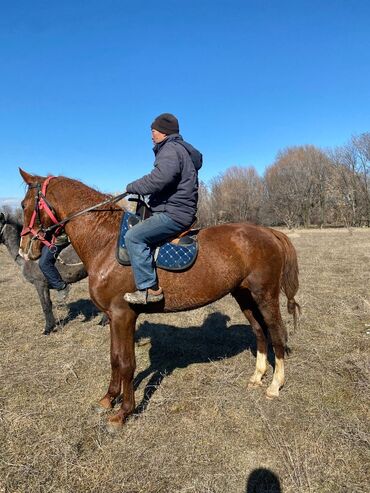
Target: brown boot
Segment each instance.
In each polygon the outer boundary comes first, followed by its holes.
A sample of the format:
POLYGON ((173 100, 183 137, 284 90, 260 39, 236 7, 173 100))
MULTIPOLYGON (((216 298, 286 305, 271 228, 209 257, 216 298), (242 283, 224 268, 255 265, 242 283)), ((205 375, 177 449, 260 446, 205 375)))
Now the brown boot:
POLYGON ((128 303, 135 304, 145 304, 162 301, 163 297, 163 291, 160 287, 156 290, 150 288, 143 290, 138 290, 132 293, 125 293, 124 298, 128 303))

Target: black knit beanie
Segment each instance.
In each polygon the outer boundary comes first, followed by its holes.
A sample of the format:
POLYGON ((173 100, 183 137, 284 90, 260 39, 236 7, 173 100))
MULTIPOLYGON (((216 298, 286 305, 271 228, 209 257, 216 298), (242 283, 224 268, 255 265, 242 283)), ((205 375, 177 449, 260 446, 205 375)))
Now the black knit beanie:
POLYGON ((172 114, 168 113, 164 113, 155 118, 155 119, 151 125, 151 129, 154 129, 158 131, 167 135, 173 134, 175 133, 179 133, 179 124, 177 118, 172 114))

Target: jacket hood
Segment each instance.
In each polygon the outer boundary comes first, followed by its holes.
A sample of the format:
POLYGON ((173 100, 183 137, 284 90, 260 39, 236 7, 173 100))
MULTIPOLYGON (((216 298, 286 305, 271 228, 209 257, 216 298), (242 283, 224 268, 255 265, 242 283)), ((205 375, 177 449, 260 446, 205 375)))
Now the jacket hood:
POLYGON ((189 154, 192 161, 197 171, 202 167, 203 161, 203 157, 201 153, 195 148, 190 144, 183 140, 182 136, 179 134, 171 134, 162 142, 156 145, 153 150, 156 155, 160 148, 168 142, 173 142, 177 144, 181 145, 186 149, 189 154))

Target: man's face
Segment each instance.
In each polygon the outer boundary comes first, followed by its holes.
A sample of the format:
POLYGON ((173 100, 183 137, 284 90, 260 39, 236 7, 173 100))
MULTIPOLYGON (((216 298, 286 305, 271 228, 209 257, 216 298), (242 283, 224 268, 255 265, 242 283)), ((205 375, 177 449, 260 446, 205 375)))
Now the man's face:
POLYGON ((159 130, 152 129, 152 140, 154 144, 157 144, 163 141, 167 136, 167 135, 158 131, 159 130))

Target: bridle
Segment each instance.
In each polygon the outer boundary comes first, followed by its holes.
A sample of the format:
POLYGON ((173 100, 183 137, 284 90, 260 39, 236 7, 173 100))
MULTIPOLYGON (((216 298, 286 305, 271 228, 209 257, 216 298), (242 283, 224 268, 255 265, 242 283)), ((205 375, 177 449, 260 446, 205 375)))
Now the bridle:
POLYGON ((42 184, 38 183, 28 185, 29 189, 36 189, 35 206, 28 226, 24 226, 21 233, 21 237, 22 237, 30 233, 33 235, 31 239, 29 250, 31 249, 32 242, 37 240, 47 246, 51 251, 55 253, 57 249, 55 244, 57 236, 59 235, 64 228, 64 225, 72 219, 88 212, 96 209, 109 203, 113 203, 117 202, 129 194, 126 192, 117 196, 111 197, 100 203, 74 213, 59 222, 56 217, 55 212, 51 205, 46 198, 47 187, 54 176, 49 176, 42 184), (42 223, 41 218, 41 212, 43 209, 54 223, 50 226, 45 228, 42 223), (47 241, 46 237, 48 233, 52 233, 51 241, 47 241), (37 221, 38 225, 38 230, 35 225, 37 221))
POLYGON ((29 184, 28 189, 36 189, 35 202, 35 206, 28 226, 24 226, 21 232, 21 237, 22 237, 32 232, 31 245, 34 240, 38 240, 47 246, 51 251, 56 251, 55 240, 56 237, 62 228, 57 228, 52 238, 51 242, 46 239, 47 228, 44 227, 41 220, 41 211, 44 210, 51 219, 55 226, 58 222, 58 221, 52 208, 46 198, 46 191, 50 181, 55 177, 49 176, 43 183, 29 184), (39 224, 39 229, 36 229, 35 223, 39 224))

